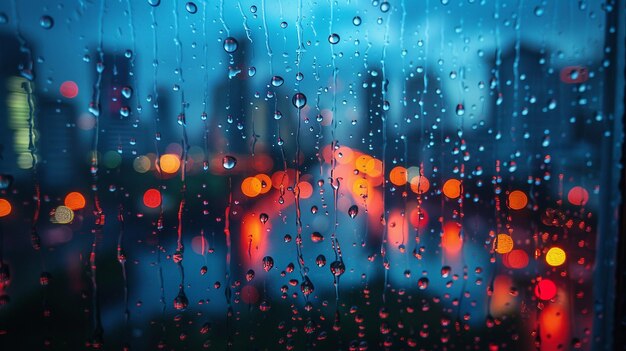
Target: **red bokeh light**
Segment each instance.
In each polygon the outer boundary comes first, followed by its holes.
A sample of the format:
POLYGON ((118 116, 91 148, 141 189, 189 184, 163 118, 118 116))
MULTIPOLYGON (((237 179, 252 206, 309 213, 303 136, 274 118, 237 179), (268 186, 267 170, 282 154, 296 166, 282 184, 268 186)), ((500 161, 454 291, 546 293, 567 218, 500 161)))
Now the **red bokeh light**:
POLYGON ((75 98, 78 94, 79 90, 78 85, 73 81, 66 81, 61 84, 60 89, 59 89, 62 96, 69 99, 75 98))
POLYGON ((143 200, 145 206, 151 208, 155 208, 160 206, 162 201, 160 192, 158 190, 154 189, 149 189, 144 193, 143 200))

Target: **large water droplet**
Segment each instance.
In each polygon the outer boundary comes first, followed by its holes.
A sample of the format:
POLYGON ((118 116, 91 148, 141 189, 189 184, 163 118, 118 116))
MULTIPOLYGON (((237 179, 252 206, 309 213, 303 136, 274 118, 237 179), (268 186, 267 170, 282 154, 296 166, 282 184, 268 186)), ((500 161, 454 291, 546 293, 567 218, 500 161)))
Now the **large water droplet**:
POLYGON ((329 43, 334 44, 335 44, 339 43, 340 39, 340 36, 338 34, 334 33, 330 35, 329 35, 328 39, 329 43))
POLYGON ((267 272, 272 269, 274 265, 274 261, 272 257, 270 256, 265 256, 262 261, 263 263, 263 269, 267 272))
POLYGON ((359 210, 357 205, 353 205, 349 208, 348 213, 351 218, 355 218, 358 214, 358 212, 359 210))
POLYGON ((226 52, 229 53, 234 53, 238 48, 238 42, 235 38, 231 37, 227 37, 224 41, 223 43, 223 47, 226 52))
POLYGON ((361 18, 359 16, 355 16, 352 21, 353 25, 358 26, 360 26, 362 22, 361 18))
POLYGON ((299 92, 295 94, 294 95, 292 99, 292 103, 296 108, 301 109, 305 106, 307 102, 307 98, 306 97, 303 93, 299 92))
POLYGON ((40 26, 45 29, 51 29, 54 25, 54 19, 51 17, 47 15, 45 15, 40 18, 40 26))
POLYGON ((284 81, 284 79, 280 76, 273 76, 271 80, 271 82, 272 86, 277 87, 283 85, 284 81))
POLYGON ((223 157, 222 162, 223 167, 228 170, 232 169, 236 166, 237 160, 235 157, 228 155, 223 157))
POLYGON ((185 6, 186 9, 188 13, 193 14, 195 14, 197 11, 197 5, 193 2, 187 2, 185 6))
POLYGON ((160 0, 148 0, 148 4, 154 7, 156 7, 160 5, 160 0))

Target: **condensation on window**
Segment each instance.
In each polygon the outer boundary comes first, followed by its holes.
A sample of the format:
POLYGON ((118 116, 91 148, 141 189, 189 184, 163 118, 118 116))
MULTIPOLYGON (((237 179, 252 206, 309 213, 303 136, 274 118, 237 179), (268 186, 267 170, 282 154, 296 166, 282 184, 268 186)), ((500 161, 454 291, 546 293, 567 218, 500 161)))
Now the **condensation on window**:
POLYGON ((623 136, 624 8, 618 1, 474 0, 197 0, 8 0, 0 2, 0 346, 7 350, 204 350, 612 350, 615 315, 620 163, 623 136))

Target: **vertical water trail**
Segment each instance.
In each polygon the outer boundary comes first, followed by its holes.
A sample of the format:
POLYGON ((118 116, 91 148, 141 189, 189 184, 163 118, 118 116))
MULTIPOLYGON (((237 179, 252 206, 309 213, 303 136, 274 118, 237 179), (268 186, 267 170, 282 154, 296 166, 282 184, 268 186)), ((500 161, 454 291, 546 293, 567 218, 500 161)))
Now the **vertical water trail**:
MULTIPOLYGON (((20 52, 25 53, 25 63, 20 63, 19 69, 21 76, 26 79, 21 86, 26 95, 28 107, 28 136, 29 134, 28 146, 29 154, 31 158, 31 168, 33 183, 33 193, 34 207, 30 231, 31 243, 33 249, 39 252, 42 268, 41 279, 47 274, 44 254, 41 250, 41 239, 37 229, 41 208, 41 192, 39 182, 37 148, 35 131, 36 119, 36 115, 34 97, 34 87, 33 82, 35 78, 33 68, 34 64, 31 51, 22 35, 20 25, 20 19, 16 0, 12 0, 12 5, 13 13, 15 20, 16 34, 20 47, 20 52)), ((48 284, 42 284, 43 295, 42 296, 42 307, 45 312, 48 308, 47 291, 48 284)), ((3 264, 2 252, 3 250, 3 237, 2 228, 0 228, 0 269, 3 264)), ((46 335, 48 332, 48 325, 46 322, 44 325, 46 335)))
POLYGON ((203 167, 204 171, 208 171, 209 167, 209 129, 207 109, 209 90, 209 68, 208 70, 209 62, 208 46, 207 25, 207 14, 208 2, 204 2, 202 19, 203 27, 203 39, 204 43, 203 47, 204 59, 204 81, 203 104, 202 102, 203 109, 201 115, 201 119, 203 123, 204 131, 203 135, 204 147, 204 154, 203 167))
MULTIPOLYGON (((127 9, 129 18, 130 38, 132 45, 132 53, 130 59, 130 65, 129 76, 131 76, 133 89, 134 90, 133 95, 135 96, 136 108, 137 112, 141 113, 143 109, 141 105, 139 85, 135 75, 135 71, 136 53, 137 55, 136 46, 137 48, 136 41, 135 28, 133 20, 133 14, 132 9, 131 0, 127 0, 127 9)), ((135 118, 135 124, 138 125, 140 118, 135 118)))
MULTIPOLYGON (((304 281, 304 277, 307 273, 303 269, 305 264, 302 253, 302 226, 300 200, 300 153, 301 147, 300 143, 301 123, 301 108, 297 108, 297 117, 298 121, 297 125, 296 138, 295 167, 295 183, 293 188, 294 190, 296 218, 296 226, 297 234, 296 243, 299 267, 301 277, 304 281)), ((302 13, 302 0, 298 0, 298 5, 296 25, 298 44, 296 59, 297 73, 300 73, 300 69, 302 56, 302 31, 301 27, 302 13)), ((296 91, 300 91, 299 87, 300 83, 296 79, 296 91)), ((306 301, 308 301, 308 295, 304 295, 306 301)))
POLYGON ((89 262, 90 266, 92 289, 92 301, 94 330, 91 342, 93 347, 102 347, 103 339, 103 329, 101 320, 100 299, 97 282, 97 267, 96 262, 97 248, 97 244, 102 235, 102 229, 105 223, 105 215, 100 205, 98 190, 98 169, 99 165, 98 154, 99 128, 99 121, 101 114, 101 85, 103 72, 105 68, 104 63, 103 41, 104 35, 104 13, 106 0, 100 0, 99 21, 99 30, 98 61, 96 66, 97 74, 97 80, 94 86, 93 99, 90 107, 90 111, 95 117, 94 135, 91 156, 92 192, 93 192, 95 224, 92 230, 93 238, 89 262))
MULTIPOLYGON (((254 45, 251 34, 251 30, 248 24, 248 19, 243 10, 241 5, 241 1, 237 1, 237 6, 239 10, 242 17, 242 24, 244 28, 247 38, 250 43, 250 49, 252 52, 251 59, 250 68, 254 67, 255 56, 254 45)), ((251 130, 252 136, 251 134, 252 139, 251 148, 251 156, 254 157, 255 153, 256 144, 258 140, 258 136, 256 132, 255 125, 255 115, 253 112, 251 119, 251 126, 252 132, 251 130)))
MULTIPOLYGON (((383 140, 381 160, 382 160, 382 174, 384 179, 386 176, 386 159, 387 137, 386 121, 387 119, 387 111, 390 107, 384 107, 388 104, 387 97, 387 91, 388 83, 386 75, 386 64, 385 60, 386 56, 386 52, 389 42, 389 31, 391 12, 389 12, 386 19, 384 39, 381 58, 382 68, 382 78, 381 91, 383 103, 383 110, 381 115, 382 125, 382 136, 383 140)), ((383 226, 383 230, 380 251, 383 262, 384 272, 384 286, 382 296, 383 303, 386 303, 386 296, 388 281, 388 272, 390 268, 390 263, 387 257, 385 245, 387 241, 388 228, 387 227, 386 194, 386 189, 385 182, 383 179, 382 186, 382 206, 383 212, 382 216, 383 226)))
POLYGON ((267 24, 266 13, 266 7, 265 0, 262 0, 262 18, 265 36, 265 44, 269 61, 269 70, 270 76, 273 76, 273 67, 272 60, 273 54, 270 45, 269 32, 267 24))
POLYGON ((118 211, 118 222, 120 227, 118 236, 117 249, 117 259, 120 264, 123 279, 124 305, 124 339, 125 347, 129 347, 129 325, 130 321, 129 298, 129 294, 127 274, 126 263, 126 255, 123 246, 124 233, 125 229, 124 208, 122 202, 121 198, 118 211))
POLYGON ((227 25, 224 19, 224 13, 223 9, 224 5, 224 0, 220 0, 219 8, 220 20, 223 26, 227 36, 228 38, 230 35, 230 29, 227 25))
POLYGON ((407 12, 406 11, 405 0, 401 0, 401 6, 402 12, 400 34, 400 44, 402 63, 403 84, 402 93, 402 102, 404 107, 408 106, 407 105, 406 89, 407 83, 407 77, 405 76, 406 72, 405 63, 406 49, 404 45, 405 25, 407 12))
MULTIPOLYGON (((177 122, 182 128, 182 151, 181 190, 181 198, 178 211, 177 240, 176 254, 173 259, 179 267, 180 275, 179 297, 186 299, 184 291, 184 283, 185 279, 183 262, 184 248, 182 236, 183 236, 183 214, 185 209, 186 193, 186 173, 188 162, 188 153, 189 147, 185 114, 186 104, 184 90, 184 84, 185 82, 183 74, 183 50, 180 38, 178 11, 178 0, 174 2, 173 12, 175 37, 174 41, 177 49, 177 59, 179 82, 179 88, 181 92, 181 99, 180 104, 181 110, 177 122)), ((178 305, 179 309, 186 308, 184 301, 182 305, 178 305)))
MULTIPOLYGON (((158 47, 157 34, 156 7, 151 8, 153 50, 153 94, 150 100, 153 102, 154 114, 154 128, 155 132, 154 145, 156 157, 155 163, 155 167, 159 175, 160 183, 160 192, 163 188, 163 173, 160 166, 160 156, 159 143, 161 136, 159 129, 159 123, 158 84, 158 47)), ((161 305, 161 339, 165 338, 166 327, 164 322, 165 318, 166 305, 165 300, 165 291, 161 258, 162 248, 160 242, 160 238, 163 227, 164 210, 162 202, 159 205, 159 213, 157 221, 156 242, 157 261, 160 293, 159 298, 161 305)))
POLYGON ((227 343, 227 350, 230 350, 232 345, 232 330, 234 329, 232 325, 233 321, 232 319, 233 315, 232 303, 231 282, 230 272, 231 264, 231 243, 230 220, 230 214, 232 203, 232 178, 230 175, 228 180, 229 194, 228 203, 225 212, 224 231, 226 243, 226 257, 225 288, 225 296, 227 304, 227 328, 228 332, 227 343))

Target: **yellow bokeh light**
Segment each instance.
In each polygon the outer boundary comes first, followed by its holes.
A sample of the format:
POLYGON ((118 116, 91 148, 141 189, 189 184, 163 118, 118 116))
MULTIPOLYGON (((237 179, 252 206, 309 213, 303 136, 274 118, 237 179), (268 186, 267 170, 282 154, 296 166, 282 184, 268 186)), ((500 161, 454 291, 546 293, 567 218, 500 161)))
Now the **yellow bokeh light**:
POLYGON ((74 213, 69 207, 63 206, 58 206, 55 211, 54 214, 54 221, 57 223, 62 224, 66 224, 72 222, 74 218, 74 213))
POLYGON ((546 254, 545 259, 548 265, 555 267, 561 265, 565 262, 566 258, 566 254, 564 250, 558 247, 551 247, 546 254))

